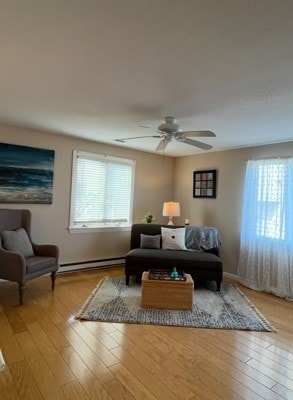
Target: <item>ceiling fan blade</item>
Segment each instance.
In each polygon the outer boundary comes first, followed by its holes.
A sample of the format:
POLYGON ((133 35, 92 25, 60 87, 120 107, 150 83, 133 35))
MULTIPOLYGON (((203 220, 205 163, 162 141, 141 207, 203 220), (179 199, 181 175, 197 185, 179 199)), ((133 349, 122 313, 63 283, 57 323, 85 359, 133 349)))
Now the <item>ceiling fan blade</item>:
POLYGON ((183 136, 178 138, 175 137, 176 140, 180 142, 184 143, 200 148, 204 150, 208 150, 212 148, 213 146, 210 145, 202 142, 187 138, 183 136))
POLYGON ((216 137, 215 133, 211 131, 184 131, 179 133, 182 134, 187 137, 216 137))
POLYGON ((131 137, 127 138, 115 139, 113 140, 123 143, 128 140, 136 139, 145 138, 151 137, 156 138, 160 138, 163 136, 155 135, 149 135, 145 136, 131 137))
POLYGON ((172 140, 165 138, 161 140, 155 150, 156 151, 161 151, 165 150, 167 146, 170 142, 172 140))

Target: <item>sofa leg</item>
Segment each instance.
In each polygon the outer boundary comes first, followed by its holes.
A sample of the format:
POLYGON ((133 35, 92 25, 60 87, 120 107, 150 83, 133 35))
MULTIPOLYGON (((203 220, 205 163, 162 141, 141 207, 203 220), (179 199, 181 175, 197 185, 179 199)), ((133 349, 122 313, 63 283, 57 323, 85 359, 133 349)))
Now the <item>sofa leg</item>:
POLYGON ((126 275, 126 285, 129 285, 130 277, 130 275, 126 275))
POLYGON ((52 291, 54 291, 55 285, 56 276, 56 272, 55 271, 51 273, 51 280, 52 284, 51 282, 51 287, 52 291))
POLYGON ((25 285, 20 283, 19 284, 19 304, 22 305, 23 305, 23 296, 25 288, 25 285))
POLYGON ((221 287, 221 280, 217 280, 219 281, 216 281, 217 287, 217 291, 220 291, 221 287))

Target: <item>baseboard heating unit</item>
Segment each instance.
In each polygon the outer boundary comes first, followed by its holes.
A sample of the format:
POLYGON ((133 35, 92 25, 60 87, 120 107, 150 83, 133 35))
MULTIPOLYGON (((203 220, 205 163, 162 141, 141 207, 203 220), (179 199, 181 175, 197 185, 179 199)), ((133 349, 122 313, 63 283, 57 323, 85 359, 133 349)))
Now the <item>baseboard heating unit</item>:
POLYGON ((64 263, 60 264, 60 269, 59 267, 58 273, 69 272, 80 270, 84 270, 96 268, 105 268, 113 266, 124 265, 125 261, 125 258, 108 258, 110 259, 91 260, 87 261, 83 261, 71 263, 64 263))

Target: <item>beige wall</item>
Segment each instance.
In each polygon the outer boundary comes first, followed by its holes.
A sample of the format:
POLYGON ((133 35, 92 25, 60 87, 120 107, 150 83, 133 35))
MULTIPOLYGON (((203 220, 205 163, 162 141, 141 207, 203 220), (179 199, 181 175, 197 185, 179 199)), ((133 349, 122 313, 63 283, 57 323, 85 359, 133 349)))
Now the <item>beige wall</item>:
POLYGON ((239 252, 241 221, 243 189, 245 172, 246 160, 282 156, 293 156, 293 142, 286 143, 253 147, 219 152, 215 152, 192 156, 178 158, 175 160, 174 193, 176 200, 180 201, 181 206, 182 222, 185 218, 189 218, 192 225, 216 226, 219 230, 221 235, 222 243, 221 255, 223 260, 224 271, 228 272, 232 274, 237 274, 237 268, 239 252), (217 195, 216 199, 203 199, 193 198, 193 170, 217 169, 217 195))
POLYGON ((136 160, 136 168, 134 202, 134 222, 140 222, 146 212, 150 211, 156 214, 158 222, 162 222, 166 219, 161 216, 163 202, 172 199, 173 189, 174 159, 169 157, 164 158, 160 155, 151 154, 98 143, 71 137, 52 134, 9 126, 0 125, 0 142, 5 143, 37 147, 55 150, 53 194, 53 201, 52 205, 34 204, 0 204, 0 208, 27 208, 31 210, 33 215, 32 226, 32 235, 35 243, 56 243, 60 249, 60 263, 80 262, 110 258, 123 257, 129 248, 129 232, 87 233, 68 233, 70 195, 72 153, 74 149, 127 158, 136 160))
POLYGON ((134 201, 134 222, 140 222, 147 211, 155 213, 158 223, 166 222, 166 217, 161 217, 163 201, 179 201, 181 205, 181 217, 174 218, 175 224, 183 224, 185 218, 189 218, 192 225, 216 226, 220 232, 222 240, 222 248, 221 252, 225 271, 233 274, 237 274, 242 206, 242 199, 246 160, 260 158, 284 156, 293 156, 293 142, 209 153, 173 159, 169 157, 131 150, 121 147, 107 145, 76 138, 9 126, 0 125, 0 142, 51 149, 55 150, 53 199, 52 205, 30 204, 0 204, 0 208, 29 208, 33 213, 32 234, 36 243, 56 243, 60 248, 60 263, 80 262, 110 258, 123 257, 129 248, 129 232, 87 233, 68 233, 72 153, 74 149, 128 158, 136 160, 136 171, 134 201), (217 199, 194 199, 192 195, 193 183, 193 170, 217 169, 217 199))

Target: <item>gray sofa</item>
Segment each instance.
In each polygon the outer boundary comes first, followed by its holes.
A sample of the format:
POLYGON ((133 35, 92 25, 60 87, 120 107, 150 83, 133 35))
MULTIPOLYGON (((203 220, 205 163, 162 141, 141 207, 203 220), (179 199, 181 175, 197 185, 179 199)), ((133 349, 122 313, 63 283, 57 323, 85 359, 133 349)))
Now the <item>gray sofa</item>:
POLYGON ((179 226, 175 226, 155 224, 133 224, 131 231, 130 249, 125 258, 125 268, 126 284, 129 286, 130 276, 134 275, 140 279, 142 272, 151 269, 171 269, 174 267, 192 275, 195 282, 200 281, 216 281, 217 291, 220 291, 223 273, 222 262, 219 256, 219 251, 220 241, 218 229, 210 227, 201 227, 187 226, 185 229, 185 243, 187 250, 168 250, 149 248, 141 248, 141 235, 148 235, 153 236, 161 234, 161 227, 172 228, 179 228, 179 226))

